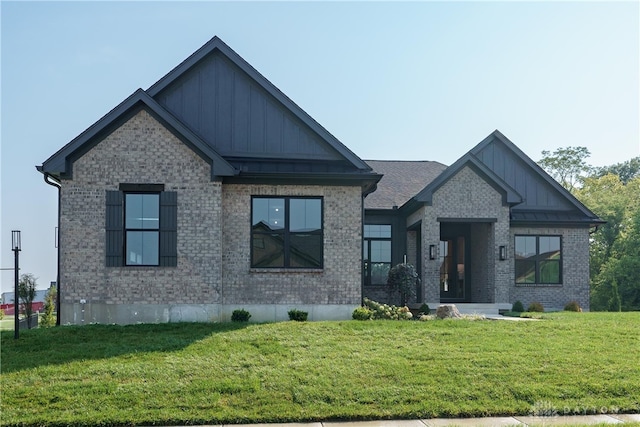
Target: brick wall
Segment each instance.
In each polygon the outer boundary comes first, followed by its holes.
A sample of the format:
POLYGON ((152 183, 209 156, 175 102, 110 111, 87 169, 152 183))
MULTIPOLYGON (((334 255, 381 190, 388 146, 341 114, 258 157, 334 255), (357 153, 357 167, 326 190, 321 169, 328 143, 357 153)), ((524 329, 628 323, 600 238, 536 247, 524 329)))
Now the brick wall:
MULTIPOLYGON (((563 281, 562 285, 515 285, 515 275, 510 287, 510 302, 521 301, 526 309, 531 302, 540 302, 547 309, 563 309, 568 302, 577 301, 584 310, 589 310, 589 230, 585 228, 534 228, 512 228, 510 235, 510 247, 511 259, 514 255, 514 249, 515 235, 561 235, 562 259, 562 273, 563 281)), ((509 263, 514 265, 513 260, 509 263)))
MULTIPOLYGON (((114 319, 99 318, 97 305, 191 304, 196 303, 212 304, 220 302, 221 280, 221 184, 210 180, 210 166, 145 111, 141 111, 73 163, 73 180, 63 180, 61 192, 60 256, 61 302, 68 306, 86 299, 85 321, 109 322, 114 319), (165 191, 178 191, 178 266, 173 268, 147 267, 105 267, 105 207, 107 190, 118 190, 119 183, 156 183, 165 185, 165 191)), ((70 309, 62 311, 62 323, 78 322, 70 309)))
POLYGON ((224 283, 223 304, 342 304, 359 305, 361 298, 361 254, 362 248, 361 225, 361 187, 341 186, 307 186, 285 185, 280 186, 262 185, 223 185, 223 254, 222 259, 224 283), (322 196, 324 201, 324 268, 319 270, 265 269, 250 269, 251 196, 267 196, 322 196))

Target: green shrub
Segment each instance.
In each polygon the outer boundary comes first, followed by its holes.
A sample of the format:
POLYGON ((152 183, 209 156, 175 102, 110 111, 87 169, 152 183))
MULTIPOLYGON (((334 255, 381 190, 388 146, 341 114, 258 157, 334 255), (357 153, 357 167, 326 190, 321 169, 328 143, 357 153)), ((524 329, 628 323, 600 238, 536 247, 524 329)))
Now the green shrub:
POLYGON ((512 312, 516 312, 520 313, 525 311, 523 304, 521 301, 518 300, 514 302, 512 306, 512 312))
POLYGON ((302 311, 295 309, 288 311, 289 320, 304 322, 302 321, 306 321, 308 316, 308 312, 302 311))
POLYGON ((416 286, 420 281, 419 276, 414 266, 410 264, 400 263, 391 268, 388 274, 387 284, 392 292, 400 292, 400 304, 404 305, 416 295, 416 286))
POLYGON ((427 303, 423 303, 420 307, 419 309, 419 313, 426 314, 426 315, 430 314, 430 308, 427 303))
POLYGON ((370 320, 372 317, 373 312, 368 308, 366 307, 359 307, 354 310, 352 314, 352 318, 355 320, 370 320))
POLYGON ((544 312, 544 308, 542 304, 538 302, 533 302, 528 306, 527 311, 530 312, 544 312))
POLYGON ((247 311, 243 309, 237 309, 232 312, 232 314, 231 318, 232 322, 248 322, 251 317, 251 314, 247 311))
POLYGON ((5 314, 4 311, 5 310, 0 309, 0 320, 4 319, 5 314))
POLYGON ((399 307, 391 305, 383 304, 377 302, 366 298, 364 300, 364 305, 372 311, 372 319, 404 320, 413 318, 413 316, 408 307, 399 307))
POLYGON ((572 301, 568 303, 567 303, 564 308, 565 311, 580 312, 582 312, 582 309, 577 301, 572 301))

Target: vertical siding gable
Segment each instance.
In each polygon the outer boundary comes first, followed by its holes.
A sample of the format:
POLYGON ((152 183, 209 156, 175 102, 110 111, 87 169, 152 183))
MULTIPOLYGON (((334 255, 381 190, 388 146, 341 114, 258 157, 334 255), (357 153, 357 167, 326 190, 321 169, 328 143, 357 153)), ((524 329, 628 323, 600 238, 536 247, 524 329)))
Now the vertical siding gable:
POLYGON ((524 202, 516 207, 534 209, 538 208, 560 210, 572 210, 576 208, 541 177, 515 153, 501 142, 495 139, 484 147, 476 156, 497 175, 518 192, 524 198, 524 202))
POLYGON ((156 100, 187 125, 223 156, 252 157, 300 158, 312 158, 316 160, 343 160, 342 156, 283 105, 243 71, 218 52, 215 51, 155 96, 156 100))

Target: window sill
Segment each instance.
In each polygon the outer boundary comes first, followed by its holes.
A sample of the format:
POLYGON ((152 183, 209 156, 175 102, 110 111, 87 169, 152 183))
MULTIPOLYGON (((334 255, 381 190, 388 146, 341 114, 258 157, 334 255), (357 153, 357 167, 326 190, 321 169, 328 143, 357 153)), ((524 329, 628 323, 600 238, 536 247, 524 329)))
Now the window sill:
POLYGON ((284 274, 282 273, 289 274, 302 274, 302 273, 306 274, 310 273, 315 274, 320 274, 324 272, 324 269, 306 268, 250 268, 249 273, 271 273, 284 274))

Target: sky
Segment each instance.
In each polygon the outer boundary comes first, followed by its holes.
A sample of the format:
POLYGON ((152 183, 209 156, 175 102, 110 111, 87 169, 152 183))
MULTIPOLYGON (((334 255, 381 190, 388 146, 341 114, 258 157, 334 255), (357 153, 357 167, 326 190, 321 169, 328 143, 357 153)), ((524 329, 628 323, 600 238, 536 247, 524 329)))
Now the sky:
MULTIPOLYGON (((35 168, 139 88, 146 89, 217 34, 220 38, 332 134, 363 159, 430 160, 451 164, 497 128, 534 160, 540 160, 542 150, 585 145, 590 151, 592 166, 612 165, 640 155, 640 3, 636 1, 431 2, 0 2, 1 29, 0 268, 12 268, 11 229, 22 231, 21 273, 34 273, 41 289, 56 279, 55 229, 57 222, 57 189, 46 184, 35 168)), ((0 293, 13 290, 13 271, 1 271, 0 293)))

